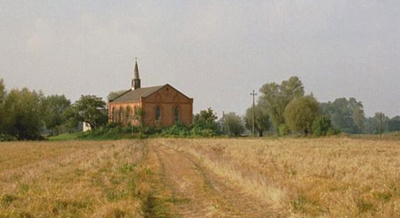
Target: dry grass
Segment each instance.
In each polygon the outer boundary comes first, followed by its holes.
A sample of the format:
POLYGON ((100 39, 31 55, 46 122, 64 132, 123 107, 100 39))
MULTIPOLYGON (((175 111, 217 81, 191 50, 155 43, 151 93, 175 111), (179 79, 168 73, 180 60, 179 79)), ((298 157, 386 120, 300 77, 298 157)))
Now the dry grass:
POLYGON ((134 216, 140 217, 140 200, 135 197, 135 173, 134 169, 137 163, 141 161, 142 154, 141 146, 134 142, 71 142, 54 143, 38 142, 4 143, 0 144, 0 217, 115 217, 134 216))
POLYGON ((163 140, 164 144, 184 152, 189 153, 201 161, 204 166, 222 178, 228 183, 271 204, 275 210, 286 216, 325 217, 400 217, 400 141, 359 140, 342 138, 327 138, 325 139, 293 139, 271 140, 252 140, 248 139, 238 140, 225 139, 207 140, 163 140))
POLYGON ((287 139, 269 140, 247 139, 156 139, 145 141, 127 141, 81 142, 77 141, 57 142, 20 142, 0 143, 0 217, 170 217, 170 209, 176 204, 171 197, 170 189, 160 176, 161 169, 169 166, 161 164, 156 149, 163 145, 173 148, 199 164, 200 168, 215 176, 229 188, 253 197, 271 206, 271 211, 282 217, 400 217, 400 141, 392 140, 376 140, 337 138, 325 139, 287 139))

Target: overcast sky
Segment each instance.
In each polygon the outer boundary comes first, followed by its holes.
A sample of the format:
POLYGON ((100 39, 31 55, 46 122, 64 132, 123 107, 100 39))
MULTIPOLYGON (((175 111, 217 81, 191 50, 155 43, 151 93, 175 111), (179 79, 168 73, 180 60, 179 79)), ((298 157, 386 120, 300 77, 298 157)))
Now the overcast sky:
POLYGON ((301 78, 307 93, 312 92, 319 101, 331 101, 339 97, 354 97, 363 102, 367 116, 381 110, 391 117, 400 113, 400 0, 279 0, 259 1, 255 0, 181 1, 124 1, 44 0, 38 1, 0 0, 0 78, 4 78, 7 89, 27 87, 36 90, 41 90, 46 94, 64 94, 74 102, 83 94, 93 94, 105 98, 110 91, 129 89, 133 73, 135 56, 137 57, 143 87, 168 83, 194 99, 194 113, 211 106, 220 116, 222 111, 233 111, 242 115, 251 104, 250 91, 257 90, 265 83, 281 81, 295 75, 301 78))

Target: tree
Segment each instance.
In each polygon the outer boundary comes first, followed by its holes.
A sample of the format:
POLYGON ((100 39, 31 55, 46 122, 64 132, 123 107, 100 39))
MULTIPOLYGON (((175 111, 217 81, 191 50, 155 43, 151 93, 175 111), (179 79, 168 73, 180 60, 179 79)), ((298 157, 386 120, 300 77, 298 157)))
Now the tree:
POLYGON ((355 98, 351 98, 348 100, 345 98, 337 98, 334 102, 322 103, 320 105, 323 114, 328 115, 330 118, 334 127, 339 129, 344 132, 349 133, 361 133, 364 128, 365 117, 362 102, 357 101, 355 98))
POLYGON ((3 125, 3 130, 4 134, 14 137, 19 140, 33 140, 41 138, 41 127, 40 106, 41 94, 34 91, 31 91, 26 88, 21 89, 23 90, 13 89, 7 94, 5 98, 2 112, 4 116, 3 125))
MULTIPOLYGON (((271 126, 267 108, 263 107, 261 104, 257 104, 254 108, 254 123, 255 129, 258 133, 259 136, 262 137, 265 131, 269 130, 271 126)), ((253 115, 253 107, 249 107, 246 111, 246 113, 244 119, 245 124, 246 128, 250 130, 252 129, 253 115)))
POLYGON ((120 90, 118 91, 110 92, 107 97, 108 102, 111 102, 112 101, 124 93, 128 91, 126 90, 120 90))
POLYGON ((138 121, 141 126, 142 124, 142 127, 144 123, 143 122, 145 114, 145 112, 141 107, 137 107, 135 111, 134 109, 134 114, 133 119, 138 121))
POLYGON ((4 106, 4 102, 6 94, 6 88, 5 90, 4 80, 2 79, 0 79, 0 138, 4 133, 4 118, 3 120, 4 114, 3 115, 4 106))
POLYGON ((59 134, 59 130, 62 124, 64 124, 66 120, 64 114, 66 110, 70 107, 71 103, 64 95, 51 95, 53 96, 48 96, 43 98, 41 104, 41 114, 43 118, 46 128, 52 130, 53 135, 57 135, 59 134))
POLYGON ((302 83, 298 77, 292 77, 286 81, 282 81, 281 85, 274 83, 268 83, 263 85, 260 89, 262 95, 260 99, 260 104, 268 110, 268 113, 276 129, 278 129, 281 124, 285 124, 284 112, 287 106, 294 98, 304 96, 304 87, 302 83))
POLYGON ((365 119, 364 124, 364 128, 363 133, 370 134, 375 134, 377 129, 377 126, 376 121, 373 117, 369 117, 365 119))
POLYGON ((66 112, 66 117, 69 119, 75 119, 76 121, 88 123, 92 129, 94 129, 106 123, 107 123, 107 113, 105 108, 106 104, 101 97, 97 97, 93 95, 82 95, 80 99, 73 104, 66 112))
POLYGON ((193 127, 195 127, 203 129, 209 129, 215 132, 217 131, 218 127, 218 125, 216 121, 218 118, 214 112, 211 108, 206 109, 208 110, 202 110, 197 114, 194 117, 193 127))
POLYGON ((287 126, 293 131, 303 131, 306 136, 312 131, 312 126, 315 119, 319 114, 319 104, 315 98, 311 94, 310 96, 300 97, 296 98, 288 104, 285 110, 284 115, 287 126))
POLYGON ((2 79, 0 79, 0 105, 4 103, 5 98, 6 94, 6 88, 5 90, 4 80, 2 79))
POLYGON ((400 116, 397 116, 393 117, 393 118, 389 120, 388 125, 388 131, 391 132, 396 131, 400 131, 400 116))
POLYGON ((228 112, 230 113, 225 114, 224 118, 223 116, 224 121, 224 125, 225 125, 227 129, 228 135, 235 136, 239 136, 244 132, 244 128, 241 117, 237 115, 233 112, 228 112))
POLYGON ((314 120, 312 128, 313 130, 313 134, 316 136, 324 136, 328 134, 328 132, 333 130, 332 127, 333 129, 329 116, 325 115, 321 115, 323 116, 320 116, 314 120))
POLYGON ((383 112, 379 112, 375 113, 374 119, 376 120, 376 124, 377 132, 380 136, 384 133, 387 127, 387 123, 388 119, 383 112))

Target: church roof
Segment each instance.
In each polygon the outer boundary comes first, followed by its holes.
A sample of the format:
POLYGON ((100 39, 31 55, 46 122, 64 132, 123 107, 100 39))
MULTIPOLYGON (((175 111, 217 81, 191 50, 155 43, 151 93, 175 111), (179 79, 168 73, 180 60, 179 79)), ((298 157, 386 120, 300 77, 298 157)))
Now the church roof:
POLYGON ((115 102, 119 103, 126 102, 135 102, 140 101, 141 96, 142 97, 146 97, 152 94, 160 89, 166 85, 160 85, 162 86, 157 86, 140 88, 132 90, 131 89, 122 94, 110 102, 115 102))

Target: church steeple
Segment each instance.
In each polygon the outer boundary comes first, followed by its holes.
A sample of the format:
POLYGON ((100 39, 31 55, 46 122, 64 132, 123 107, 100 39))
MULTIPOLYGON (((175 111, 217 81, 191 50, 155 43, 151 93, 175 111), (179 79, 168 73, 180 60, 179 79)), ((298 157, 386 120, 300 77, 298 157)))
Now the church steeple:
POLYGON ((132 81, 132 88, 131 86, 132 90, 134 90, 140 88, 141 88, 141 81, 139 77, 139 73, 137 61, 137 59, 136 57, 135 64, 134 73, 134 77, 132 81))

